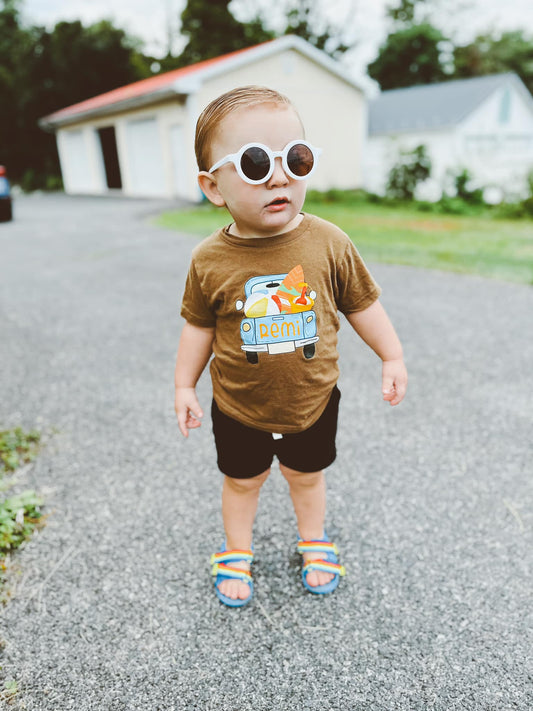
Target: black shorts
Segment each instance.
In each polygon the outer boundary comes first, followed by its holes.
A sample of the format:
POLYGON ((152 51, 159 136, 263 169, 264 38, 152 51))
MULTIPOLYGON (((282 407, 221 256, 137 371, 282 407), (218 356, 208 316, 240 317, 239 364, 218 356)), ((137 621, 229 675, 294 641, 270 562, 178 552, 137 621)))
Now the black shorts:
POLYGON ((213 399, 212 406, 212 421, 217 453, 217 463, 220 470, 230 478, 252 478, 262 473, 271 466, 274 456, 285 466, 300 472, 314 472, 326 468, 336 459, 336 436, 339 402, 341 394, 336 385, 325 409, 321 416, 311 427, 299 433, 285 434, 280 438, 274 438, 272 433, 259 430, 247 426, 222 413, 213 399))

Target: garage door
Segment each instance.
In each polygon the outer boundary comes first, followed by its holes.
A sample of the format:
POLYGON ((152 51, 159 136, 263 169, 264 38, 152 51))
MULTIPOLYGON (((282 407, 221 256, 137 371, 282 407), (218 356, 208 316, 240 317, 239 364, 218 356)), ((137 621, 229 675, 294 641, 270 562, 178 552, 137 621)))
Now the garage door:
POLYGON ((65 190, 69 193, 79 193, 94 192, 99 186, 94 185, 93 173, 91 168, 88 143, 86 134, 81 130, 63 131, 59 133, 58 138, 62 172, 65 186, 65 190))
POLYGON ((132 121, 126 123, 126 136, 128 156, 129 192, 144 196, 162 196, 166 194, 166 185, 164 173, 162 147, 156 118, 132 121))

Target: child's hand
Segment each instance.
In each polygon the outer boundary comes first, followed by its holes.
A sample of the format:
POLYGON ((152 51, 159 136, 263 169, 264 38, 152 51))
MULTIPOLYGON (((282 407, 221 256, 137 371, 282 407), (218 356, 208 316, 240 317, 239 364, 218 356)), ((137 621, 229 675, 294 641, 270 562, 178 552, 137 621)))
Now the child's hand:
POLYGON ((408 376, 406 368, 402 359, 383 361, 382 374, 382 384, 383 400, 390 402, 391 406, 399 404, 403 399, 406 392, 408 376))
POLYGON ((201 425, 200 419, 204 416, 196 396, 195 388, 177 387, 175 393, 175 409, 180 430, 183 436, 187 438, 189 434, 188 430, 200 427, 201 425))

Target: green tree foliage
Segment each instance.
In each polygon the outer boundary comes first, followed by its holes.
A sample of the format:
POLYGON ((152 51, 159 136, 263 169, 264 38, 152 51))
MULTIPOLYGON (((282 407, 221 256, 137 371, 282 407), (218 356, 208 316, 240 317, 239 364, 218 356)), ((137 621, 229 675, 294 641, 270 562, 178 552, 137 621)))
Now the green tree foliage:
POLYGON ((229 8, 231 0, 188 0, 187 5, 181 15, 182 26, 181 33, 189 39, 177 62, 178 66, 185 66, 245 48, 272 39, 274 34, 264 29, 259 18, 246 23, 242 23, 235 19, 229 8))
POLYGON ((4 0, 0 7, 0 164, 7 165, 13 178, 12 165, 12 158, 16 150, 18 114, 18 97, 23 78, 22 67, 31 45, 31 39, 28 33, 20 28, 18 3, 13 0, 4 0))
POLYGON ((525 35, 523 31, 504 32, 499 38, 489 35, 478 36, 471 44, 455 47, 454 54, 455 78, 471 77, 504 72, 514 72, 519 76, 533 94, 533 39, 525 35))
MULTIPOLYGON (((181 55, 177 58, 166 57, 161 63, 162 69, 184 66, 267 41, 276 37, 275 32, 267 29, 267 23, 262 19, 260 2, 255 3, 255 16, 248 21, 240 22, 233 15, 231 9, 231 0, 189 0, 181 16, 182 25, 181 33, 189 39, 181 55)), ((285 0, 282 10, 286 18, 286 25, 283 34, 292 34, 297 35, 334 57, 340 56, 351 47, 343 39, 346 27, 332 24, 326 19, 315 0, 285 0)))
POLYGON ((397 162, 392 168, 390 172, 387 187, 387 195, 395 199, 404 200, 411 200, 414 198, 417 185, 430 177, 432 165, 425 146, 420 144, 412 151, 401 151, 397 162))
POLYGON ((382 90, 440 82, 449 78, 442 59, 442 46, 447 40, 439 30, 428 24, 409 26, 388 36, 385 42, 380 48, 378 56, 375 61, 368 65, 368 74, 378 82, 382 90))
POLYGON ((287 10, 287 25, 284 34, 293 34, 301 37, 321 50, 325 51, 336 59, 350 49, 350 45, 343 42, 342 38, 345 28, 339 28, 326 21, 317 9, 317 3, 313 0, 293 0, 287 10))
POLYGON ((139 56, 135 43, 107 20, 85 27, 79 21, 58 23, 51 32, 39 27, 22 27, 16 0, 4 0, 3 8, 0 12, 0 137, 0 162, 8 167, 11 178, 29 189, 46 187, 46 176, 60 175, 54 137, 38 127, 38 119, 56 110, 148 75, 148 69, 135 59, 139 56))
POLYGON ((391 7, 388 7, 387 14, 395 23, 411 25, 414 24, 415 16, 415 8, 420 0, 400 0, 400 2, 391 7))

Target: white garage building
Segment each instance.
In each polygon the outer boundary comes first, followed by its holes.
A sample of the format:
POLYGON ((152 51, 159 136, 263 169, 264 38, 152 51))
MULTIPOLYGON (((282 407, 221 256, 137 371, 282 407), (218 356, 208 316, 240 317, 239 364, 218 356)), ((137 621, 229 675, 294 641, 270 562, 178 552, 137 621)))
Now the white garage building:
POLYGON ((323 150, 320 167, 310 181, 310 187, 321 189, 358 187, 362 184, 361 157, 367 129, 366 102, 363 92, 335 61, 302 39, 294 36, 286 36, 276 40, 133 83, 60 110, 40 120, 40 126, 46 130, 55 131, 65 191, 71 194, 104 194, 110 191, 119 191, 129 196, 179 197, 195 201, 202 199, 196 180, 197 170, 194 152, 194 134, 197 117, 210 100, 233 87, 251 84, 265 85, 288 95, 298 109, 306 128, 306 138, 323 150))

